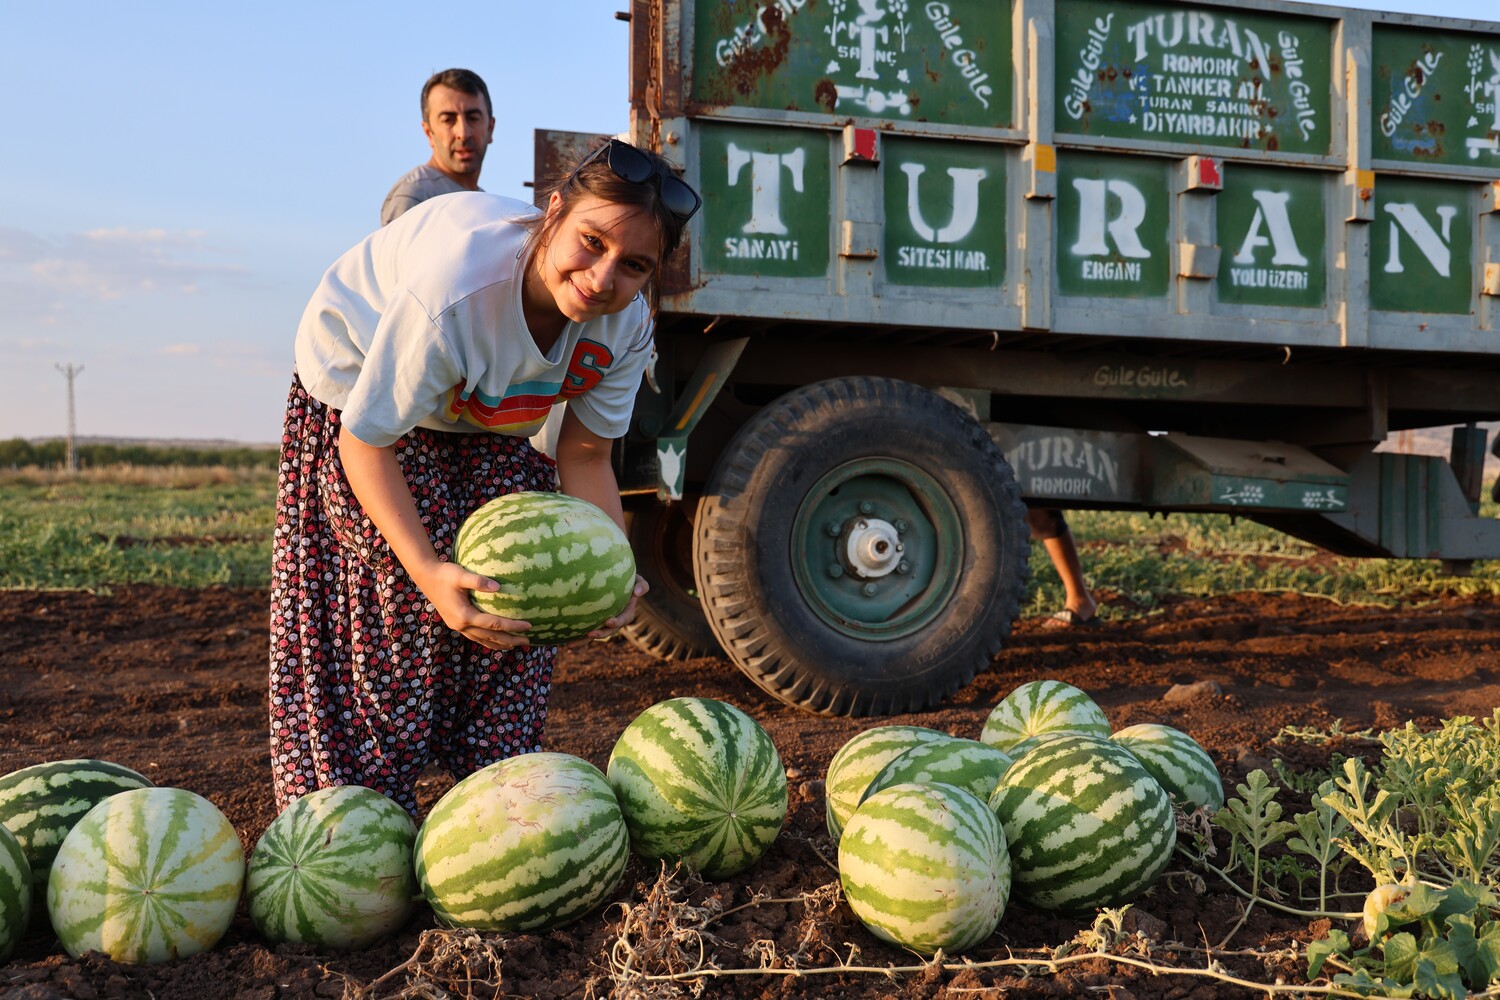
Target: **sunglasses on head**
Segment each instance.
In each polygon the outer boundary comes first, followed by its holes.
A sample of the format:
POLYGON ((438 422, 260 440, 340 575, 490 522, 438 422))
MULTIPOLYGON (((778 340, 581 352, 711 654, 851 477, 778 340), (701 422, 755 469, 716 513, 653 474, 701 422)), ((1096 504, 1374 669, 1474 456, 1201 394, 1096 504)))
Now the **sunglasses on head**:
POLYGON ((695 190, 663 166, 648 158, 642 151, 631 145, 616 139, 610 139, 605 145, 596 150, 579 165, 582 166, 603 156, 614 175, 628 182, 640 184, 649 182, 655 186, 664 207, 681 222, 687 222, 701 207, 701 198, 695 190))

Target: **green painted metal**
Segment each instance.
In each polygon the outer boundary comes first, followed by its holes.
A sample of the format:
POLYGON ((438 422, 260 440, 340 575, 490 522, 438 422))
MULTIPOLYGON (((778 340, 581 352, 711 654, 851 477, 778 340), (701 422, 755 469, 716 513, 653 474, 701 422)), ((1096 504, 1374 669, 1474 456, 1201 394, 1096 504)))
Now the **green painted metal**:
POLYGON ((1147 489, 1145 499, 1149 505, 1178 510, 1234 510, 1343 512, 1349 508, 1350 488, 1348 475, 1304 449, 1292 445, 1204 438, 1184 434, 1153 438, 1143 452, 1147 489))
POLYGON ((1375 217, 1371 239, 1371 306, 1377 309, 1405 312, 1464 314, 1472 312, 1475 208, 1477 185, 1382 175, 1377 182, 1375 217))
POLYGON ((1057 0, 1055 99, 1058 132, 1188 143, 1195 145, 1325 155, 1331 151, 1332 123, 1330 69, 1332 45, 1332 22, 1295 16, 1176 4, 1117 3, 1112 0, 1057 0))
POLYGON ((882 156, 884 199, 884 255, 886 280, 896 284, 942 287, 997 287, 1005 282, 1006 222, 1005 187, 1007 150, 996 145, 908 140, 892 137, 884 142, 882 156))
POLYGON ((1145 501, 1141 479, 1141 450, 1150 440, 1147 435, 1134 432, 1093 431, 1059 427, 990 422, 985 426, 1011 465, 1024 498, 1054 501, 1060 504, 1136 504, 1145 501))
POLYGON ((992 0, 934 0, 930 2, 854 2, 850 0, 711 0, 694 5, 692 97, 700 112, 723 106, 992 128, 1012 126, 1011 3, 992 0))
POLYGON ((827 274, 830 258, 830 215, 829 134, 814 130, 718 125, 700 127, 701 193, 709 210, 702 213, 702 258, 704 270, 726 273, 781 277, 821 277, 827 274))
POLYGON ((1375 158, 1418 163, 1500 167, 1500 44, 1494 37, 1378 24, 1374 27, 1372 47, 1375 71, 1372 92, 1377 119, 1371 136, 1375 158))
POLYGON ((693 430, 729 380, 734 369, 749 342, 748 336, 714 342, 704 351, 693 373, 687 381, 671 413, 664 422, 665 432, 657 435, 658 497, 664 500, 682 499, 685 481, 687 443, 693 430))
POLYGON ((883 642, 912 634, 930 623, 947 605, 955 591, 963 560, 966 533, 956 508, 939 482, 927 471, 898 460, 879 458, 850 462, 831 471, 809 489, 794 518, 792 533, 793 570, 806 604, 828 625, 847 636, 883 642), (878 577, 860 576, 848 555, 851 536, 877 530, 895 530, 902 545, 899 566, 878 577))
POLYGON ((1058 159, 1057 264, 1058 287, 1066 295, 1141 298, 1163 296, 1168 292, 1170 271, 1170 245, 1171 169, 1169 161, 1142 157, 1123 157, 1069 152, 1058 159))
POLYGON ((1323 175, 1284 169, 1234 164, 1226 172, 1225 186, 1217 197, 1217 228, 1224 249, 1217 284, 1219 301, 1242 305, 1318 307, 1325 305, 1327 280, 1326 189, 1330 180, 1323 175))

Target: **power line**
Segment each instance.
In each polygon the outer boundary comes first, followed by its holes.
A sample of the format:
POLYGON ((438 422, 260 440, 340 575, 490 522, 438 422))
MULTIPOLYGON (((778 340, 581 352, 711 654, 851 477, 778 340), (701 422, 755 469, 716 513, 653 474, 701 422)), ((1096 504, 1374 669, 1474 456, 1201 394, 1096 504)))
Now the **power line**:
POLYGON ((74 384, 75 376, 84 370, 83 366, 70 363, 65 366, 61 364, 55 366, 67 378, 67 422, 66 467, 69 472, 77 472, 77 465, 75 442, 76 431, 75 424, 75 397, 74 384))

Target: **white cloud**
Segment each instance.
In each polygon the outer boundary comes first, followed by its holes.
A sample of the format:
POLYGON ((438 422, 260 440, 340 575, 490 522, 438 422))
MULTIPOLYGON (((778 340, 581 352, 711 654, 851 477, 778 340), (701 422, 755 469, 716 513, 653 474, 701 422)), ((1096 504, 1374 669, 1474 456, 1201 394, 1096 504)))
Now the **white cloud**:
POLYGON ((200 354, 200 349, 199 345, 190 343, 178 343, 165 346, 158 351, 159 354, 170 356, 194 356, 200 354))
POLYGON ((81 306, 115 302, 134 296, 194 296, 209 284, 242 282, 250 272, 240 264, 222 261, 223 252, 209 244, 203 231, 113 228, 93 230, 52 239, 20 230, 0 228, 0 309, 14 305, 38 322, 55 323, 60 316, 79 311, 81 306))

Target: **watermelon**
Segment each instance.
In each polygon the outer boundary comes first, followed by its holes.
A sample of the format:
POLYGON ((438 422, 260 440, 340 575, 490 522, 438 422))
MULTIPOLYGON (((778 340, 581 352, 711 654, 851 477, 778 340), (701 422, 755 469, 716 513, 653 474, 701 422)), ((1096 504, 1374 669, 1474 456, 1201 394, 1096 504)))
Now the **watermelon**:
POLYGON ((572 922, 604 903, 619 885, 629 856, 629 835, 618 802, 605 776, 589 762, 563 753, 532 753, 494 763, 468 776, 451 788, 434 806, 418 832, 414 854, 415 872, 422 891, 440 921, 450 926, 514 932, 554 928, 572 922))
POLYGON ((778 835, 788 811, 788 792, 785 770, 770 736, 751 718, 733 705, 711 699, 682 697, 660 702, 640 714, 621 734, 608 761, 607 776, 619 800, 635 851, 648 858, 679 860, 709 879, 725 879, 754 865, 778 835))
POLYGON ((890 761, 871 781, 860 801, 889 786, 909 782, 924 784, 940 783, 958 786, 986 801, 1013 759, 1003 751, 978 741, 958 738, 921 743, 890 761))
POLYGON ((1010 849, 1016 898, 1039 910, 1072 913, 1126 903, 1152 883, 1168 864, 1175 844, 1175 821, 1169 795, 1129 751, 1107 739, 1074 733, 1046 740, 1015 760, 988 801, 1003 826, 1010 849))
POLYGON ((1187 734, 1169 726, 1158 724, 1137 724, 1113 733, 1112 740, 1130 751, 1172 796, 1188 809, 1205 808, 1211 812, 1221 809, 1225 802, 1224 790, 1217 768, 1205 750, 1187 734))
POLYGON ((120 962, 149 965, 210 950, 226 932, 238 906, 246 866, 241 842, 229 821, 209 800, 184 789, 151 787, 122 792, 96 804, 71 830, 56 854, 46 899, 53 927, 67 952, 75 958, 92 949, 120 962))
POLYGON ((841 883, 849 906, 872 933, 881 939, 929 956, 940 949, 953 955, 980 943, 992 934, 1006 909, 1011 885, 1011 869, 1003 828, 982 799, 952 785, 907 783, 891 786, 867 798, 850 817, 839 843, 838 862, 841 883))
POLYGON ((25 853, 16 839, 5 827, 0 826, 0 964, 5 962, 26 929, 33 903, 32 874, 25 853))
POLYGON ((584 500, 556 492, 523 492, 502 496, 481 506, 463 521, 454 544, 453 557, 458 564, 500 583, 498 592, 472 592, 473 603, 481 610, 511 619, 528 621, 531 627, 525 636, 534 643, 564 643, 584 636, 624 609, 632 596, 636 564, 625 533, 603 510, 584 500))
POLYGON ((845 823, 855 810, 871 780, 892 760, 920 743, 952 739, 951 735, 929 728, 906 725, 886 725, 865 730, 847 741, 831 759, 825 777, 825 819, 828 831, 835 842, 839 840, 845 823))
POLYGON ((0 824, 13 834, 28 859, 37 898, 37 912, 45 912, 45 891, 53 859, 67 834, 78 820, 100 801, 121 791, 152 786, 152 782, 134 770, 108 761, 88 759, 67 759, 32 765, 0 777, 0 824))
POLYGON ((269 826, 251 853, 246 879, 247 909, 259 933, 272 943, 294 942, 334 949, 364 948, 402 926, 411 914, 419 894, 413 868, 413 847, 417 829, 407 812, 384 795, 369 788, 355 785, 319 789, 292 802, 269 826))
POLYGON ((1109 721, 1099 707, 1085 692, 1063 682, 1052 680, 1039 680, 1020 685, 995 706, 985 721, 980 741, 1007 751, 1026 737, 1053 732, 1081 733, 1108 739, 1111 733, 1109 721))

